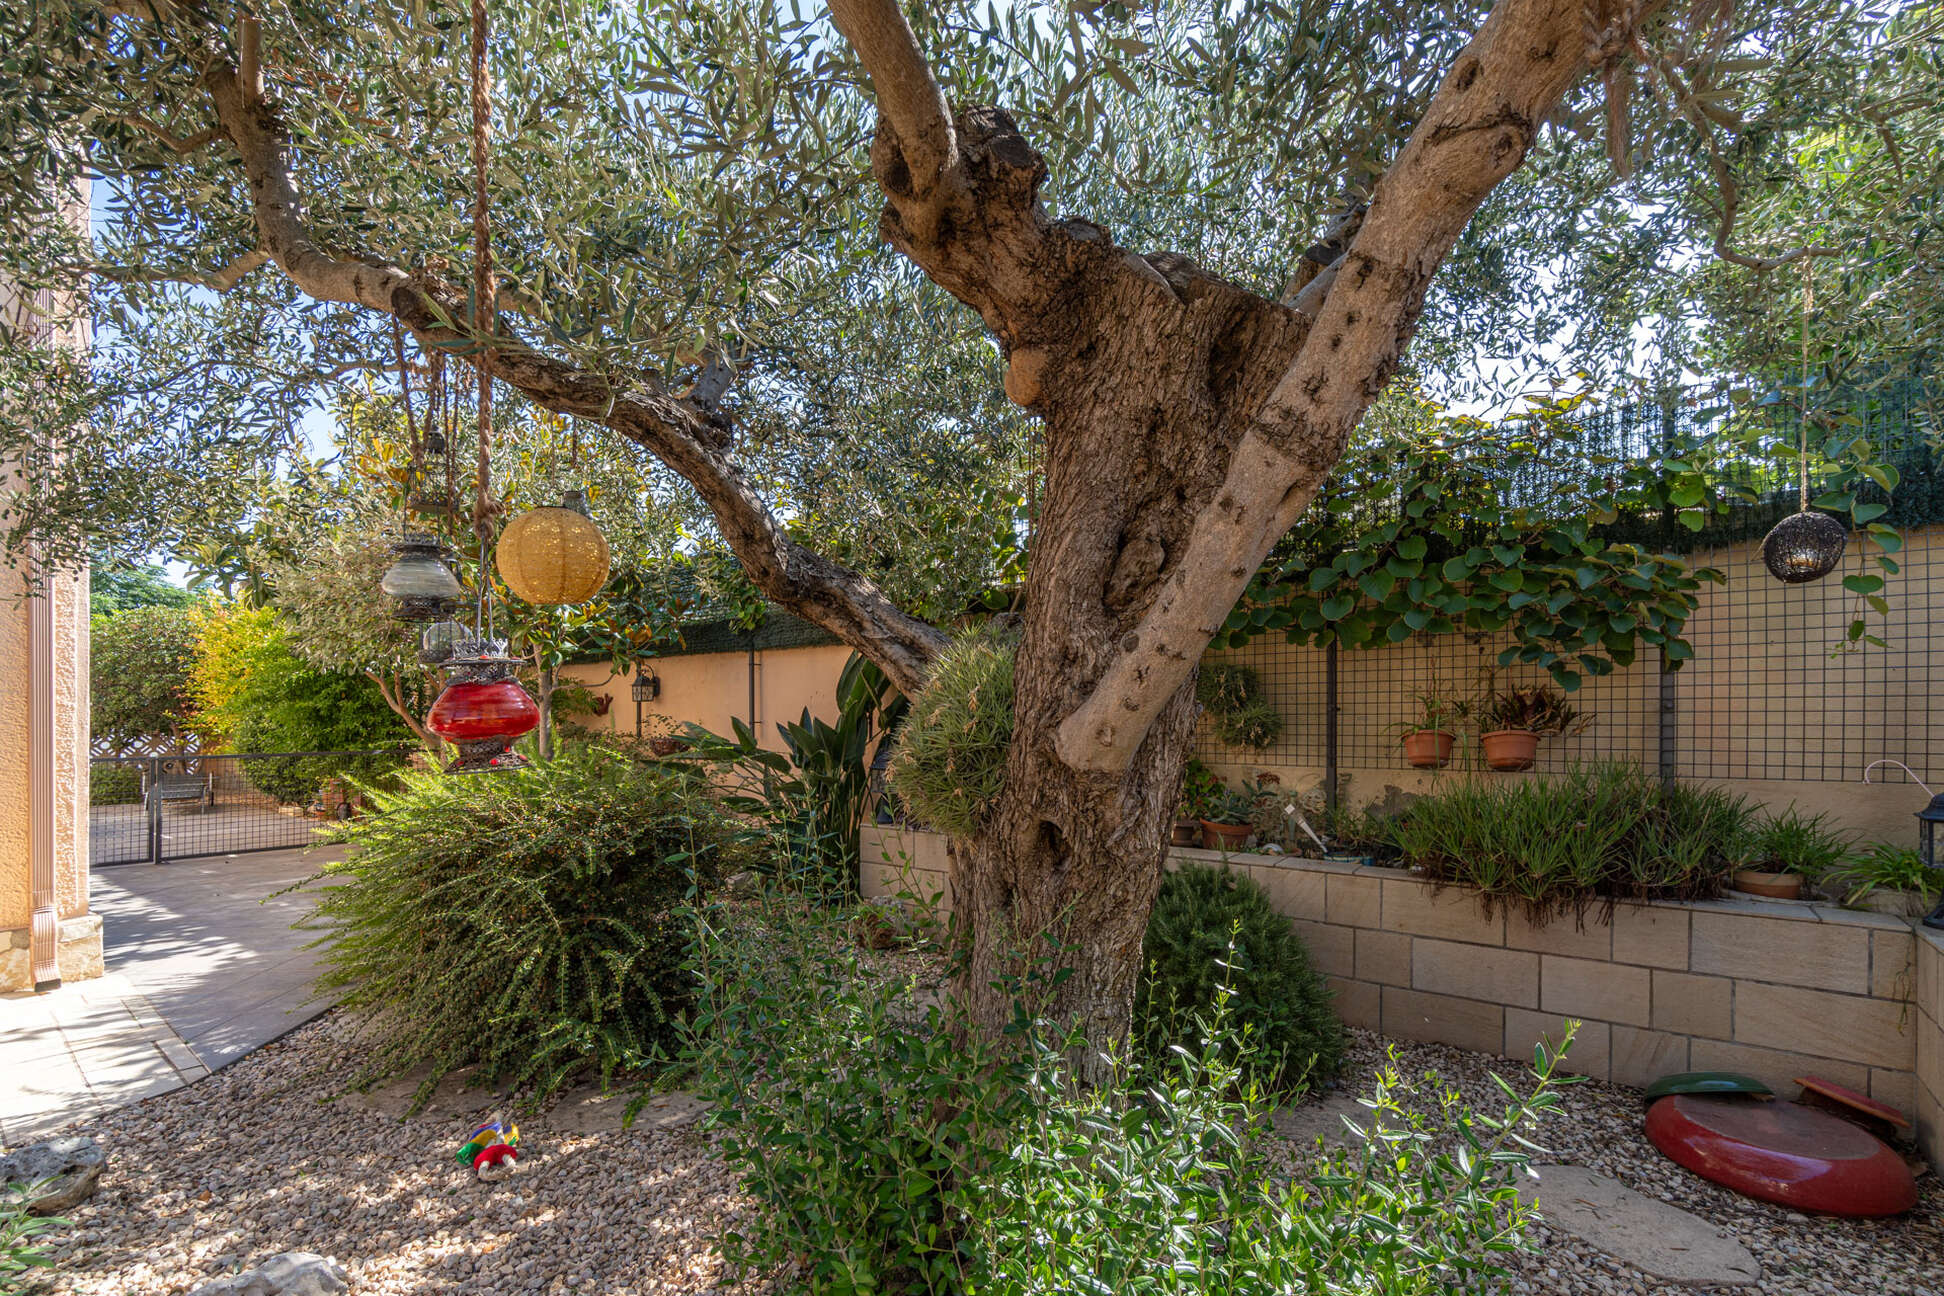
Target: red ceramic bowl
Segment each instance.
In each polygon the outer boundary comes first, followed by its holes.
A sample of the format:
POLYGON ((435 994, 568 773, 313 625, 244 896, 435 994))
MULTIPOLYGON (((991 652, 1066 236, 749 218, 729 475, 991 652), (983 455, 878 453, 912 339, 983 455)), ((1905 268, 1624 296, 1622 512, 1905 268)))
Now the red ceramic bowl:
POLYGON ((427 718, 428 727, 443 738, 458 740, 497 738, 514 739, 534 728, 539 723, 539 711, 535 702, 516 681, 505 680, 493 683, 456 683, 448 686, 434 703, 427 718))
POLYGON ((1804 1210, 1859 1217, 1889 1216, 1910 1210, 1917 1202, 1917 1189, 1909 1168, 1890 1147, 1852 1124, 1828 1114, 1786 1102, 1765 1102, 1749 1098, 1678 1095, 1657 1100, 1647 1113, 1646 1133, 1655 1146, 1677 1163, 1710 1180, 1750 1196, 1804 1210))

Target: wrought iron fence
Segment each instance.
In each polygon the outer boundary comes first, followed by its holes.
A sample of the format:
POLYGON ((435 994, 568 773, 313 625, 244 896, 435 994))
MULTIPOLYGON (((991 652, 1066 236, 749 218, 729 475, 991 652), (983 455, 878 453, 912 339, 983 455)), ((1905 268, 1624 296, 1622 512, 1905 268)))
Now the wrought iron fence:
POLYGON ((359 811, 359 798, 344 779, 373 780, 402 766, 405 755, 395 748, 355 751, 212 755, 197 753, 91 759, 89 850, 91 866, 176 860, 300 847, 313 843, 323 817, 343 818, 359 811))

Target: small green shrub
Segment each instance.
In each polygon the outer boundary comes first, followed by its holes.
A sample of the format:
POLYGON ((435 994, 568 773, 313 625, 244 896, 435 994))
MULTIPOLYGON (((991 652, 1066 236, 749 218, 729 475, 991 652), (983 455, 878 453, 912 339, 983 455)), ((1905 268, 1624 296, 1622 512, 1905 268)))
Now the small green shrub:
POLYGON ((97 765, 90 769, 89 796, 90 806, 129 805, 142 803, 142 770, 135 765, 97 765))
POLYGON ((877 972, 849 937, 846 915, 806 897, 772 891, 759 905, 707 906, 697 953, 705 988, 695 1023, 698 1073, 727 1160, 758 1207, 721 1240, 724 1256, 741 1272, 789 1269, 790 1289, 819 1295, 869 1292, 1030 1296, 1074 1292, 1188 1293, 1347 1292, 1410 1296, 1487 1288, 1500 1256, 1523 1245, 1527 1212, 1513 1188, 1532 1120, 1558 1106, 1546 1052, 1535 1091, 1495 1116, 1469 1114, 1434 1076, 1418 1087, 1386 1071, 1369 1100, 1386 1136, 1311 1163, 1293 1179, 1281 1160, 1234 1008, 1219 994, 1209 1013, 1200 1057, 1170 1052, 1152 1065, 1124 1062, 1102 1086, 1079 1082, 1068 1066, 1081 1044, 1040 1020, 1032 1008, 1047 980, 1038 970, 1017 982, 1016 1029, 997 1045, 983 1043, 949 1003, 914 1009, 912 976, 877 972))
POLYGON ((68 1221, 62 1218, 37 1216, 29 1212, 29 1204, 46 1188, 44 1183, 12 1186, 0 1192, 0 1293, 24 1291, 30 1270, 52 1268, 53 1262, 37 1239, 69 1227, 68 1221))
POLYGON ((1827 814, 1804 815, 1792 804, 1786 811, 1765 815, 1748 830, 1739 852, 1747 865, 1769 871, 1795 873, 1810 881, 1818 880, 1851 853, 1851 840, 1848 835, 1832 827, 1827 814))
POLYGON ((940 655, 922 692, 913 702, 895 738, 888 773, 893 786, 918 824, 953 836, 970 837, 979 834, 1002 792, 1012 731, 1014 636, 979 630, 961 638, 940 655))
POLYGON ((1229 992, 1228 1009, 1235 1027, 1247 1033, 1266 1088, 1287 1089, 1328 1084, 1340 1068, 1345 1037, 1328 989, 1288 919, 1275 911, 1263 889, 1247 877, 1224 868, 1190 864, 1168 875, 1160 888, 1143 944, 1144 971, 1136 992, 1135 1024, 1145 1056, 1156 1061, 1177 1045, 1195 1052, 1223 987, 1229 992))
POLYGON ((1284 720, 1280 712, 1266 700, 1257 699, 1221 716, 1217 723, 1217 736, 1228 745, 1263 750, 1275 745, 1284 730, 1284 720))
POLYGON ((1183 789, 1177 813, 1179 818, 1197 820, 1208 818, 1225 791, 1222 781, 1200 758, 1190 756, 1185 763, 1183 789))
POLYGON ((1472 885, 1491 903, 1511 903, 1539 922, 1557 913, 1581 913, 1594 899, 1703 899, 1721 895, 1752 816, 1744 800, 1721 792, 1665 785, 1630 764, 1605 763, 1574 767, 1558 778, 1509 782, 1494 780, 1461 784, 1446 793, 1420 798, 1396 824, 1396 839, 1404 857, 1433 881, 1472 885))
POLYGON ((353 849, 311 880, 321 895, 309 925, 329 947, 319 989, 369 1010, 374 1046, 355 1082, 362 1085, 429 1063, 421 1101, 445 1072, 477 1063, 485 1081, 535 1085, 541 1097, 581 1068, 597 1068, 604 1079, 619 1069, 647 1066, 671 1044, 696 992, 695 975, 685 962, 692 929, 684 905, 692 886, 712 886, 727 825, 692 771, 641 764, 589 744, 519 772, 469 775, 409 774, 398 791, 367 789, 376 813, 343 825, 335 836, 353 849))
POLYGON ((1924 865, 1918 851, 1914 848, 1878 841, 1848 856, 1839 864, 1822 875, 1821 881, 1841 894, 1843 904, 1852 907, 1860 906, 1878 891, 1909 892, 1926 898, 1938 883, 1935 874, 1924 865))
POLYGON ((1217 717, 1226 715, 1242 708, 1258 697, 1260 688, 1258 673, 1252 667, 1230 663, 1203 664, 1196 685, 1196 700, 1217 717))

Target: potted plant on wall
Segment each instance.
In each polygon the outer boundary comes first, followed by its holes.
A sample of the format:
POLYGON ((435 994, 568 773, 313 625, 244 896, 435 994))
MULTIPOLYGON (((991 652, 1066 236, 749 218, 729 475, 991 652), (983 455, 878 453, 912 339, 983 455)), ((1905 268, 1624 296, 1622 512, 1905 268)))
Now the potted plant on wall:
POLYGON ((1922 917, 1929 909, 1934 877, 1915 848, 1879 841, 1848 857, 1821 878, 1825 892, 1836 896, 1845 907, 1909 918, 1922 917))
POLYGON ((1804 815, 1792 805, 1784 812, 1763 817, 1736 846, 1736 865, 1732 880, 1734 890, 1771 899, 1799 899, 1807 883, 1818 881, 1844 860, 1850 849, 1849 839, 1829 826, 1827 814, 1804 815))
POLYGON ((1545 685, 1489 691, 1479 707, 1480 743, 1487 766, 1496 771, 1519 771, 1533 768, 1540 738, 1580 732, 1592 719, 1569 704, 1558 689, 1545 685))
POLYGON ((1199 758, 1191 757, 1186 762, 1182 794, 1173 828, 1172 844, 1178 846, 1196 846, 1201 842, 1203 835, 1201 823, 1223 792, 1222 782, 1199 758))
POLYGON ((1252 793, 1225 789, 1207 802, 1200 825, 1202 830, 1202 844, 1206 849, 1231 851, 1241 849, 1247 842, 1252 830, 1256 799, 1252 793))
POLYGON ((1418 714, 1414 720, 1406 724, 1401 736, 1403 754, 1408 764, 1415 768, 1444 768, 1450 761, 1458 729, 1468 709, 1464 704, 1434 692, 1417 693, 1418 714))

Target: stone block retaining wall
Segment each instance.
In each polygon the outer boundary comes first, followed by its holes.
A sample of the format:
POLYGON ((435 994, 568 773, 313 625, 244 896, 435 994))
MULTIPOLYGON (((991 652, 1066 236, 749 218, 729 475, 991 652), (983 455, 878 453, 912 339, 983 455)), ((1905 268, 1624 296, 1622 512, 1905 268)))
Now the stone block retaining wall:
POLYGON ((1944 932, 1918 926, 1916 930, 1916 985, 1914 1010, 1916 1041, 1916 1116, 1921 1144, 1932 1165, 1944 1168, 1944 932))
MULTIPOLYGON (((1331 982, 1343 1020, 1390 1035, 1526 1059, 1540 1037, 1558 1038, 1567 1017, 1583 1021, 1565 1066, 1568 1070, 1639 1088, 1673 1070, 1745 1071, 1789 1094, 1796 1076, 1813 1073, 1871 1095, 1917 1120, 1927 1154, 1937 1163, 1944 1144, 1944 940, 1904 919, 1813 904, 1748 900, 1628 905, 1535 926, 1517 914, 1485 914, 1469 889, 1435 888, 1403 871, 1284 857, 1177 849, 1173 859, 1222 862, 1251 874, 1302 935, 1315 963, 1331 982)), ((866 895, 914 893, 949 908, 949 870, 942 836, 909 830, 866 827, 862 844, 866 895)))

